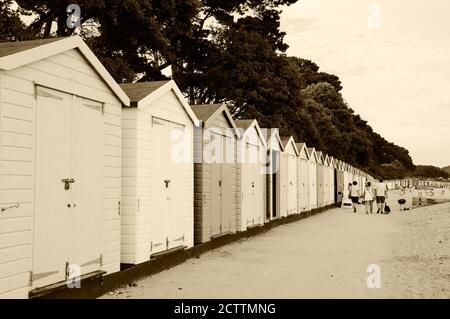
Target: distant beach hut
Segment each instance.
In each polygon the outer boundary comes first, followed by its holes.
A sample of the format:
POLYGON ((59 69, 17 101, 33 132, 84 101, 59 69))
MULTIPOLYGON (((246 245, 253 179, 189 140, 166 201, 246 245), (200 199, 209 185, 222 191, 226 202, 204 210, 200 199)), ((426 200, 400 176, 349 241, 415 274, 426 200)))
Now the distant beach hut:
POLYGON ((237 215, 237 228, 240 232, 252 227, 263 225, 265 220, 266 200, 266 159, 267 145, 258 123, 254 118, 250 120, 237 120, 236 125, 240 131, 240 138, 238 142, 238 163, 240 164, 241 190, 241 207, 237 215))
POLYGON ((297 148, 299 153, 298 160, 298 166, 297 174, 298 172, 297 180, 298 184, 297 191, 298 189, 297 196, 297 205, 299 212, 304 212, 310 210, 309 206, 309 167, 310 163, 306 143, 296 143, 297 148))
POLYGON ((122 150, 122 222, 121 261, 125 264, 136 264, 144 262, 159 254, 186 248, 193 247, 193 229, 194 221, 193 202, 194 186, 193 141, 194 127, 199 125, 199 121, 174 81, 143 82, 121 84, 121 88, 126 92, 131 101, 131 107, 123 109, 122 150))
POLYGON ((322 152, 321 151, 317 151, 317 160, 318 158, 317 167, 317 202, 318 208, 324 207, 325 205, 325 180, 324 157, 322 152))
MULTIPOLYGON (((284 150, 281 155, 283 160, 281 161, 287 164, 284 167, 287 188, 286 193, 286 211, 282 217, 289 215, 296 214, 298 213, 297 200, 297 190, 298 186, 297 179, 298 152, 295 142, 294 138, 291 136, 283 138, 282 139, 284 150)), ((282 168, 283 171, 283 165, 282 168)))
POLYGON ((309 164, 309 206, 310 210, 315 209, 318 207, 317 194, 318 190, 317 183, 317 173, 318 159, 316 151, 314 147, 308 147, 307 150, 308 150, 309 164))
POLYGON ((283 144, 279 135, 278 129, 272 129, 266 134, 267 146, 267 155, 269 160, 268 167, 269 174, 266 177, 267 194, 266 198, 267 212, 266 220, 273 220, 281 217, 281 212, 286 210, 286 201, 284 200, 286 197, 286 183, 285 170, 281 168, 281 163, 282 161, 281 154, 284 150, 283 144))
POLYGON ((194 135, 194 243, 199 244, 227 234, 236 232, 236 217, 239 213, 241 200, 240 181, 240 166, 237 162, 237 140, 240 136, 234 121, 225 104, 208 104, 206 105, 191 105, 192 109, 199 120, 201 129, 196 129, 194 135))

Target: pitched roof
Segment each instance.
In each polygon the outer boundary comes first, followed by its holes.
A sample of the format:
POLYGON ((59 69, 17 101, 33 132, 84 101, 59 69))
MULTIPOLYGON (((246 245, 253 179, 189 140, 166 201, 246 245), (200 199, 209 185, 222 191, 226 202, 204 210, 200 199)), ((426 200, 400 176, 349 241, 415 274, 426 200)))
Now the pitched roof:
POLYGON ((299 151, 297 147, 293 136, 288 136, 290 137, 283 136, 285 137, 281 137, 281 141, 284 148, 286 150, 288 144, 291 143, 292 143, 294 150, 297 156, 299 155, 299 151))
POLYGON ((297 146, 299 150, 303 148, 304 147, 306 147, 306 143, 296 143, 297 146))
POLYGON ((176 84, 174 80, 168 80, 164 81, 141 82, 120 84, 120 87, 123 89, 130 99, 132 107, 145 108, 166 93, 171 91, 176 97, 183 108, 196 127, 199 125, 199 121, 189 104, 176 84))
POLYGON ((289 141, 291 137, 292 136, 282 136, 284 137, 280 137, 281 141, 282 142, 284 147, 286 146, 289 141))
POLYGON ((299 156, 302 156, 302 151, 304 148, 306 155, 306 159, 309 159, 310 157, 309 153, 307 149, 306 143, 296 143, 296 146, 298 150, 299 154, 299 156))
POLYGON ((312 161, 316 162, 317 164, 320 161, 318 157, 316 149, 313 147, 309 147, 307 148, 309 160, 312 161))
POLYGON ((277 141, 277 143, 276 143, 279 147, 281 151, 284 151, 284 147, 280 137, 279 135, 279 131, 277 128, 273 128, 268 130, 268 133, 271 132, 269 133, 271 134, 266 134, 266 140, 268 148, 271 148, 274 144, 275 146, 273 139, 271 138, 275 137, 277 141))
POLYGON ((204 123, 208 121, 212 117, 217 114, 225 113, 225 118, 229 121, 230 127, 234 129, 234 133, 238 138, 242 137, 240 133, 233 118, 225 104, 203 104, 201 105, 191 105, 191 108, 198 119, 204 123))
POLYGON ((164 85, 171 81, 169 79, 164 81, 141 82, 133 83, 126 83, 120 84, 120 86, 128 96, 131 102, 137 103, 138 102, 164 85))
POLYGON ((265 137, 259 126, 259 125, 256 119, 251 119, 247 120, 237 120, 235 121, 236 127, 243 130, 243 132, 241 132, 241 138, 243 138, 247 133, 251 127, 256 130, 258 138, 259 138, 264 146, 265 147, 267 147, 267 142, 265 137))
POLYGON ((315 150, 315 148, 313 147, 307 147, 308 155, 311 156, 315 150))
POLYGON ((204 104, 202 105, 191 105, 191 107, 198 119, 204 122, 208 120, 218 109, 222 107, 222 104, 204 104))
MULTIPOLYGON (((14 42, 6 42, 0 43, 0 70, 12 70, 25 65, 74 49, 78 49, 79 51, 87 61, 96 71, 103 80, 120 100, 124 105, 129 106, 130 102, 128 97, 87 45, 80 36, 73 36, 69 37, 64 37, 26 41, 14 42)), ((46 85, 45 79, 38 79, 36 85, 46 85)))
POLYGON ((238 128, 242 128, 245 131, 250 127, 255 120, 253 119, 249 120, 237 120, 235 121, 236 125, 238 128))
POLYGON ((0 57, 3 57, 17 53, 28 50, 50 43, 61 40, 67 37, 55 37, 57 38, 40 39, 24 41, 20 41, 0 42, 0 57))

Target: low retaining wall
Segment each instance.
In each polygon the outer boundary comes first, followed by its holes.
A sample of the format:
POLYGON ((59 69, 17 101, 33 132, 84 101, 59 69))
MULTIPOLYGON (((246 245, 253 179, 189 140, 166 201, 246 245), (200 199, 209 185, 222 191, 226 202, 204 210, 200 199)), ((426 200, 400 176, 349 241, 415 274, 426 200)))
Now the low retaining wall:
POLYGON ((278 226, 291 223, 328 210, 335 207, 340 207, 340 203, 338 203, 303 213, 289 216, 271 221, 259 227, 255 227, 243 232, 239 232, 223 236, 216 238, 209 242, 201 244, 185 250, 179 250, 137 265, 122 265, 122 271, 104 276, 97 276, 84 279, 81 280, 81 288, 75 288, 71 289, 66 286, 60 286, 56 289, 41 293, 37 295, 30 296, 31 299, 64 299, 97 298, 119 287, 130 284, 136 281, 158 273, 182 263, 191 258, 197 258, 204 253, 237 241, 264 233, 278 226))

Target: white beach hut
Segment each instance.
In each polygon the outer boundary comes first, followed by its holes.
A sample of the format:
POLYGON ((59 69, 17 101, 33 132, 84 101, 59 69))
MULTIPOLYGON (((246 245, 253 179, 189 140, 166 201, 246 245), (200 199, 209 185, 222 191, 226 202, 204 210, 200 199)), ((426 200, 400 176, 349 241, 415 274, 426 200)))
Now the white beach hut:
POLYGON ((237 162, 237 141, 240 136, 234 121, 225 104, 207 104, 205 105, 191 105, 192 109, 201 123, 201 128, 195 130, 194 139, 194 243, 199 244, 227 234, 236 232, 236 217, 239 213, 241 201, 240 180, 240 166, 237 162))
POLYGON ((324 206, 326 206, 330 205, 331 200, 330 191, 331 189, 330 172, 329 158, 327 154, 323 154, 324 168, 324 206))
POLYGON ((333 157, 329 156, 328 157, 328 178, 329 188, 328 205, 334 204, 335 203, 336 183, 336 175, 335 162, 333 157))
POLYGON ((297 148, 299 153, 298 160, 298 171, 297 169, 298 174, 297 179, 298 185, 297 200, 297 204, 299 212, 304 212, 310 210, 309 205, 309 158, 306 143, 296 143, 297 148))
POLYGON ((326 194, 325 187, 325 175, 324 170, 325 172, 324 163, 324 157, 322 152, 320 151, 316 151, 317 157, 317 167, 316 165, 317 171, 317 202, 318 208, 324 207, 325 205, 325 192, 326 194))
POLYGON ((286 198, 286 185, 285 170, 281 170, 281 160, 282 162, 281 154, 284 150, 284 148, 277 129, 272 129, 266 134, 267 146, 268 168, 268 173, 266 177, 267 194, 266 198, 267 210, 266 220, 273 220, 281 217, 281 212, 286 210, 286 201, 281 199, 286 198))
POLYGON ((318 161, 317 154, 314 147, 309 147, 307 148, 309 160, 309 186, 308 190, 309 194, 309 208, 310 210, 318 208, 317 203, 317 165, 318 161))
POLYGON ((341 203, 343 199, 345 186, 346 187, 344 179, 344 175, 343 162, 337 159, 335 159, 336 178, 335 181, 336 185, 335 186, 336 190, 335 191, 335 203, 341 203))
POLYGON ((244 231, 250 228, 264 224, 266 213, 266 197, 266 155, 267 147, 265 139, 256 119, 250 120, 237 120, 236 125, 240 131, 241 138, 238 141, 238 163, 240 163, 241 191, 241 206, 237 216, 237 230, 244 231))
POLYGON ((349 186, 353 181, 353 177, 351 171, 351 166, 347 163, 344 162, 342 165, 343 170, 344 174, 343 173, 344 181, 344 193, 342 201, 342 207, 351 207, 351 201, 349 198, 350 193, 349 190, 349 186))
POLYGON ((123 108, 122 131, 122 223, 121 261, 125 264, 136 264, 144 262, 160 253, 193 246, 193 195, 194 191, 193 172, 193 139, 194 125, 199 126, 197 118, 173 80, 167 81, 145 82, 121 84, 121 88, 126 92, 131 102, 131 107, 123 108))
POLYGON ((25 298, 38 292, 64 285, 72 275, 97 276, 118 271, 120 267, 120 244, 121 122, 122 104, 129 105, 129 99, 79 36, 64 38, 0 43, 0 284, 0 298, 16 297, 25 298))
POLYGON ((287 188, 286 193, 286 210, 284 216, 282 211, 282 217, 289 215, 296 214, 298 213, 297 200, 297 186, 298 188, 297 177, 298 151, 293 136, 282 138, 284 150, 281 155, 284 160, 282 161, 282 165, 285 161, 286 165, 281 167, 282 170, 285 169, 286 185, 287 188))

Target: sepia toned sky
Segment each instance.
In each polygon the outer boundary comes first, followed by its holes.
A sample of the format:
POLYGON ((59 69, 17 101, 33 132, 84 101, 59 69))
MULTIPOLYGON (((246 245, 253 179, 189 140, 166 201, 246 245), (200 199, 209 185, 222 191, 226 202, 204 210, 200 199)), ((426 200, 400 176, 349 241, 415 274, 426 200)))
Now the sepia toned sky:
POLYGON ((285 8, 282 15, 282 30, 287 33, 285 40, 290 46, 288 54, 310 59, 317 63, 323 71, 333 73, 339 76, 343 84, 343 95, 350 106, 367 121, 372 128, 388 140, 405 147, 409 150, 415 164, 443 166, 450 165, 450 1, 446 0, 308 0, 300 0, 295 5, 285 8))

